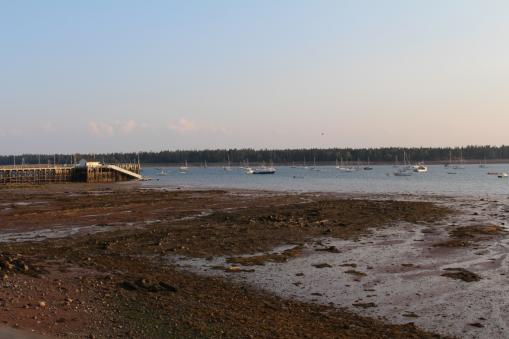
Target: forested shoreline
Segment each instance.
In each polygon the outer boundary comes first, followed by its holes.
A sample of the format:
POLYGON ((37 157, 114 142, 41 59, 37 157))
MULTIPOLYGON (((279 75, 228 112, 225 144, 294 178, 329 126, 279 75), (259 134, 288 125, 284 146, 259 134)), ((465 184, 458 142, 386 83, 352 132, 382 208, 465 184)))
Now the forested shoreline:
POLYGON ((110 163, 120 163, 139 162, 143 164, 180 164, 186 161, 190 164, 214 164, 225 163, 229 160, 233 163, 249 162, 253 163, 272 162, 276 164, 293 164, 331 163, 341 159, 351 162, 392 163, 396 161, 402 162, 405 153, 408 160, 415 162, 448 162, 451 157, 454 163, 462 160, 466 162, 483 161, 498 161, 509 159, 509 146, 468 146, 452 148, 445 147, 441 148, 400 148, 396 147, 376 148, 334 148, 320 149, 316 148, 306 149, 225 149, 203 150, 170 150, 154 152, 150 151, 120 153, 90 154, 28 154, 0 156, 0 165, 25 164, 70 164, 76 159, 82 158, 110 163))

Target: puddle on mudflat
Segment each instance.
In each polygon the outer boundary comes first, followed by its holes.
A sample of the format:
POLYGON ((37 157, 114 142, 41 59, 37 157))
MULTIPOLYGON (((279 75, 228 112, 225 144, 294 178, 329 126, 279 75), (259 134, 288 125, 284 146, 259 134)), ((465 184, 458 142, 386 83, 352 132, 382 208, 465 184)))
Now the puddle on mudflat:
POLYGON ((48 228, 21 232, 4 232, 0 233, 0 243, 17 242, 42 241, 50 239, 66 238, 77 235, 92 234, 113 231, 127 227, 132 228, 136 227, 134 223, 114 223, 110 224, 101 224, 86 226, 64 227, 60 227, 49 229, 48 228))
MULTIPOLYGON (((105 224, 97 224, 86 226, 56 225, 52 228, 39 229, 20 232, 16 232, 11 229, 3 229, 0 233, 0 243, 38 241, 43 241, 49 239, 65 238, 77 235, 92 234, 111 231, 128 228, 132 229, 141 228, 166 221, 169 222, 192 220, 205 217, 212 214, 212 210, 207 209, 195 214, 179 218, 169 219, 165 219, 147 220, 139 223, 127 222, 117 222, 105 224)), ((106 213, 102 214, 93 214, 80 216, 83 218, 103 217, 114 213, 106 213)), ((132 213, 131 210, 119 211, 119 213, 132 213)))
MULTIPOLYGON (((446 240, 451 227, 476 224, 502 224, 508 217, 502 213, 509 209, 502 202, 490 202, 489 206, 480 200, 451 199, 439 202, 456 208, 460 211, 442 222, 432 225, 399 224, 380 229, 365 237, 360 242, 330 239, 319 239, 306 245, 301 255, 284 263, 267 263, 262 266, 239 266, 249 271, 233 270, 229 274, 223 270, 217 270, 217 266, 230 266, 223 257, 207 260, 199 258, 170 258, 184 269, 207 275, 223 276, 236 280, 241 280, 284 297, 348 308, 360 314, 383 318, 392 323, 413 323, 428 330, 447 335, 470 338, 487 337, 500 338, 509 333, 509 326, 505 316, 509 311, 509 239, 502 237, 477 243, 473 247, 445 248, 433 246, 437 242, 446 240), (467 282, 443 276, 447 268, 462 268, 475 273, 481 277, 480 281, 467 282), (335 253, 316 250, 336 247, 335 253), (472 221, 473 212, 476 218, 472 221)), ((289 247, 280 247, 273 252, 281 252, 289 247)))
POLYGON ((18 202, 14 202, 0 203, 0 206, 4 207, 5 206, 24 206, 41 205, 48 204, 48 202, 46 201, 16 201, 18 202))

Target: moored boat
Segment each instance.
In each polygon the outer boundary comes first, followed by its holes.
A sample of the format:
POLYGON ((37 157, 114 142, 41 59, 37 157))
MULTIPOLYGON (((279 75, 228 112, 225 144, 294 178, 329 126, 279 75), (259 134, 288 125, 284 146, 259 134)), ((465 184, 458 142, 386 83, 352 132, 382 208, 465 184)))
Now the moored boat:
POLYGON ((414 172, 421 173, 427 173, 428 171, 428 167, 422 164, 418 164, 414 166, 413 167, 414 172))
POLYGON ((395 176, 410 176, 413 174, 412 167, 407 162, 406 153, 404 150, 404 155, 403 166, 399 167, 394 173, 395 176))
POLYGON ((187 163, 187 159, 185 162, 185 165, 180 167, 179 168, 179 172, 183 174, 186 174, 188 172, 189 168, 187 163))
POLYGON ((261 175, 268 174, 274 174, 276 173, 276 169, 272 166, 266 167, 268 166, 263 166, 253 169, 251 169, 251 173, 249 174, 257 174, 261 175))

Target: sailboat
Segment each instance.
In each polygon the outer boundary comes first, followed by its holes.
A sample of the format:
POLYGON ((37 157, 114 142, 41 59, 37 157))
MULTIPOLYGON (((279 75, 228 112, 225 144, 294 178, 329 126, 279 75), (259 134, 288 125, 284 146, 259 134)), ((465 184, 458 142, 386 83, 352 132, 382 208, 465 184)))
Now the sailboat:
POLYGON ((400 167, 399 166, 398 156, 396 154, 395 159, 395 161, 393 167, 394 168, 400 167))
POLYGON ((246 175, 247 174, 253 174, 254 170, 250 167, 249 162, 249 160, 246 160, 245 165, 243 168, 246 175))
POLYGON ((453 151, 449 150, 449 162, 444 165, 446 167, 452 166, 452 152, 453 151))
POLYGON ((403 166, 399 167, 394 173, 395 176, 412 176, 413 173, 411 169, 413 168, 407 164, 406 152, 404 150, 404 159, 403 166))
POLYGON ((466 168, 464 167, 463 163, 462 148, 460 151, 460 157, 459 164, 454 165, 453 168, 453 169, 458 170, 462 170, 466 168))
POLYGON ((342 156, 340 156, 340 164, 338 165, 336 159, 336 169, 337 169, 342 172, 352 172, 355 170, 351 167, 345 166, 343 160, 342 156))
POLYGON ((223 168, 225 172, 226 171, 232 171, 230 160, 230 158, 228 154, 228 159, 227 161, 228 165, 223 168))
POLYGON ((183 174, 186 174, 188 172, 189 168, 187 163, 187 159, 185 162, 185 165, 180 167, 179 168, 179 172, 183 174))
POLYGON ((313 167, 310 169, 313 171, 319 171, 321 170, 317 168, 316 163, 316 157, 314 157, 313 160, 313 167))
POLYGON ((373 170, 373 167, 370 166, 370 159, 368 156, 367 165, 362 169, 367 170, 373 170))
POLYGON ((480 168, 486 168, 487 166, 486 156, 485 158, 484 156, 484 161, 480 162, 479 167, 480 168))
POLYGON ((163 170, 165 169, 160 169, 160 172, 156 175, 161 176, 166 176, 168 174, 167 171, 163 170))

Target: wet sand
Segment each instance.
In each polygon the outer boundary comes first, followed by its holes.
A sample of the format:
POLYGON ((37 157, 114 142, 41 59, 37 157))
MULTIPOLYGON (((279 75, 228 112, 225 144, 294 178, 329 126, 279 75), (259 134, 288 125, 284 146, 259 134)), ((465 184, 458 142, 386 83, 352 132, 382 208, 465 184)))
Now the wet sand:
MULTIPOLYGON (((489 245, 505 237, 502 229, 478 228, 454 232, 453 222, 478 208, 477 225, 487 225, 479 213, 492 214, 495 208, 502 217, 505 209, 497 203, 444 200, 432 202, 378 196, 373 200, 358 196, 340 198, 330 194, 289 194, 268 192, 208 190, 194 191, 144 189, 136 185, 77 185, 0 189, 0 240, 3 287, 0 291, 0 318, 5 326, 45 335, 73 337, 263 337, 424 338, 458 334, 455 328, 449 330, 444 322, 425 321, 440 312, 433 308, 434 296, 414 298, 414 292, 429 289, 414 282, 433 280, 444 292, 429 290, 439 298, 447 296, 447 291, 469 284, 479 290, 487 280, 485 272, 465 262, 471 258, 462 252, 490 250, 489 245), (443 268, 460 266, 480 274, 482 280, 469 282, 441 275, 443 268), (463 247, 433 246, 452 238, 465 240, 463 247), (426 263, 425 250, 430 252, 430 262, 426 263), (419 329, 414 323, 430 331, 419 329)), ((482 332, 483 320, 457 318, 469 333, 498 333, 482 332)), ((481 312, 462 312, 477 317, 481 312)), ((503 269, 501 260, 493 265, 503 269)), ((486 320, 494 316, 485 313, 486 320)))

